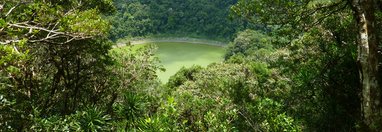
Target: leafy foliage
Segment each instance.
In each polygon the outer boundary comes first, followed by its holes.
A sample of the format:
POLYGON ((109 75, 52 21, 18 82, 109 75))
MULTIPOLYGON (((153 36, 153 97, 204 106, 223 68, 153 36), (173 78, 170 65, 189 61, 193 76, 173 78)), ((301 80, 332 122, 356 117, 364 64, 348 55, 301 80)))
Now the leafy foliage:
POLYGON ((357 28, 350 9, 348 1, 279 1, 275 3, 268 1, 259 0, 255 2, 253 1, 242 0, 232 8, 236 15, 246 18, 255 23, 263 23, 274 28, 270 34, 274 38, 272 43, 281 49, 275 52, 280 52, 281 57, 269 65, 281 70, 283 74, 293 81, 291 93, 292 96, 286 99, 288 107, 287 111, 296 118, 301 119, 305 122, 307 131, 355 131, 360 126, 361 104, 359 97, 360 90, 359 77, 356 56, 356 40, 357 28))
POLYGON ((287 92, 284 86, 277 83, 282 83, 282 79, 278 77, 273 77, 279 81, 268 79, 273 71, 263 64, 259 63, 237 64, 231 64, 215 64, 211 65, 206 69, 201 69, 197 67, 182 70, 172 77, 167 85, 173 90, 172 95, 178 103, 176 104, 182 104, 175 109, 181 112, 181 118, 175 119, 179 121, 186 120, 187 123, 191 130, 217 130, 222 131, 247 130, 250 128, 255 131, 265 130, 300 130, 298 124, 294 122, 292 118, 284 115, 281 110, 277 111, 283 105, 275 105, 267 108, 256 110, 252 108, 264 107, 262 103, 258 103, 257 101, 267 98, 281 99, 287 92), (272 120, 276 120, 276 118, 281 120, 274 122, 266 122, 272 120), (199 122, 203 123, 205 127, 200 127, 199 122), (263 126, 259 125, 263 123, 263 126))
MULTIPOLYGON (((111 130, 112 126, 110 121, 111 119, 109 115, 105 115, 103 112, 96 108, 90 108, 90 109, 83 111, 79 111, 74 114, 68 115, 64 117, 54 116, 47 118, 32 117, 32 119, 34 123, 29 130, 32 131, 107 131, 111 130)), ((33 115, 38 115, 38 112, 33 115)))
POLYGON ((245 56, 249 56, 251 53, 248 52, 255 52, 262 49, 269 50, 273 48, 272 46, 270 37, 256 31, 247 29, 246 31, 240 32, 239 33, 232 43, 228 46, 228 50, 225 56, 225 59, 227 59, 237 54, 241 54, 245 56))
POLYGON ((228 0, 222 1, 216 0, 212 1, 202 0, 185 0, 181 1, 177 0, 136 0, 130 1, 120 0, 116 0, 115 3, 119 11, 114 15, 113 15, 108 18, 112 21, 113 29, 111 37, 113 40, 125 37, 136 37, 145 36, 153 34, 181 34, 187 36, 201 36, 211 38, 231 38, 235 32, 241 28, 243 22, 239 20, 229 20, 229 7, 234 4, 237 0, 228 0))
MULTIPOLYGON (((190 0, 183 1, 175 0, 134 0, 130 1, 118 0, 113 4, 111 0, 63 0, 57 1, 47 0, 21 1, 8 0, 0 4, 0 131, 347 131, 366 130, 362 120, 360 77, 357 61, 357 23, 354 19, 352 6, 346 1, 287 1, 241 0, 235 5, 235 0, 222 1, 190 0), (161 84, 157 78, 156 72, 164 70, 155 56, 155 47, 127 46, 123 48, 113 48, 108 38, 116 39, 127 36, 144 36, 152 34, 194 34, 203 36, 228 38, 235 37, 229 45, 223 62, 212 64, 206 67, 196 66, 181 69, 165 84, 161 84), (232 13, 234 21, 226 21, 231 4, 232 13), (266 28, 257 29, 251 26, 260 23, 265 24, 266 28), (249 28, 234 35, 240 28, 249 28), (251 25, 241 20, 246 19, 251 25), (116 14, 110 14, 116 10, 116 14)), ((379 7, 374 7, 376 11, 375 16, 377 28, 381 25, 382 16, 379 7)), ((376 38, 381 38, 379 31, 376 38)))

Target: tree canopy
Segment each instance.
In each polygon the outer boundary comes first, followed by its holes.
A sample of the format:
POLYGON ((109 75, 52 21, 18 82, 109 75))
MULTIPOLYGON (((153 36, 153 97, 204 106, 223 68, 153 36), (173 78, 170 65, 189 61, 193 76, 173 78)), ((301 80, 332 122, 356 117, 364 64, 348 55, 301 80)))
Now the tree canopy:
POLYGON ((381 45, 382 5, 380 0, 199 0, 23 0, 5 0, 0 3, 0 131, 370 131, 374 132, 382 130, 382 116, 380 73, 381 45), (156 73, 164 70, 155 54, 157 49, 154 45, 143 46, 129 45, 118 48, 113 41, 125 37, 139 37, 159 34, 193 36, 201 36, 213 39, 221 38, 231 41, 227 46, 223 61, 211 64, 205 67, 195 66, 180 69, 166 84, 161 84, 156 73))
POLYGON ((216 0, 211 1, 209 0, 135 0, 131 1, 121 0, 116 0, 115 4, 117 8, 117 13, 109 17, 112 22, 112 27, 111 38, 114 39, 122 38, 127 36, 132 37, 136 37, 154 34, 174 34, 172 35, 180 34, 186 36, 199 36, 211 38, 232 38, 234 33, 235 33, 243 27, 242 21, 237 19, 231 20, 229 18, 229 7, 236 3, 236 0, 228 0, 224 1, 216 0))

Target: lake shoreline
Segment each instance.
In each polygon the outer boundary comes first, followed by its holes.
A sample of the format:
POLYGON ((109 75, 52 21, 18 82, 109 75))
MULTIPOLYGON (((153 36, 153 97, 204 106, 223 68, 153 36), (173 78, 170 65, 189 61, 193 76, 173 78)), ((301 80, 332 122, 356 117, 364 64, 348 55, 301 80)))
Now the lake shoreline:
POLYGON ((203 39, 192 38, 186 37, 166 37, 162 38, 143 38, 127 40, 120 40, 119 43, 118 41, 114 47, 123 47, 129 44, 132 45, 136 45, 149 43, 162 42, 175 42, 184 43, 199 44, 215 46, 224 47, 228 45, 228 43, 218 41, 203 39))

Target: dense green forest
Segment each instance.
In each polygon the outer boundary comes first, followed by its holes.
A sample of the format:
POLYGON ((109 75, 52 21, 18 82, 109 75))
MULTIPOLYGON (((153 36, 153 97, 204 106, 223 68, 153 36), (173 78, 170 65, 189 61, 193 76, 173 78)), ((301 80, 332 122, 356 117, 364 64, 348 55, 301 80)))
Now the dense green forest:
POLYGON ((377 0, 192 0, 4 0, 0 2, 0 131, 347 131, 367 131, 376 132, 382 130, 382 91, 380 81, 382 34, 382 1, 377 0), (232 41, 226 46, 224 61, 211 64, 206 67, 196 66, 181 69, 164 84, 159 81, 156 71, 164 70, 155 54, 156 47, 152 45, 136 48, 130 45, 119 51, 113 50, 114 40, 127 37, 138 37, 161 34, 169 35, 198 36, 214 39, 221 38, 232 41))
POLYGON ((110 38, 113 40, 126 37, 137 37, 164 34, 172 36, 177 35, 177 36, 196 37, 200 37, 212 39, 219 39, 228 40, 232 39, 234 34, 245 26, 245 23, 239 19, 231 20, 229 18, 230 9, 229 7, 236 3, 237 0, 224 0, 226 1, 218 0, 116 0, 114 4, 118 12, 108 17, 112 25, 110 38))

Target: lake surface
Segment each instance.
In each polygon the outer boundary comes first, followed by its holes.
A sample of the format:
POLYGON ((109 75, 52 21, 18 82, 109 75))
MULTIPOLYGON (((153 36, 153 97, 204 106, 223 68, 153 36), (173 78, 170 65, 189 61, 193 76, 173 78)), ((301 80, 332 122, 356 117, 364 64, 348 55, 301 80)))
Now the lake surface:
POLYGON ((185 67, 190 67, 193 65, 199 65, 205 67, 210 64, 214 62, 219 62, 223 60, 223 56, 225 51, 223 47, 207 45, 203 44, 188 43, 170 42, 157 42, 155 43, 149 43, 157 45, 158 49, 156 53, 162 64, 166 70, 165 72, 158 72, 158 76, 163 83, 167 82, 170 76, 174 75, 180 68, 185 67))

